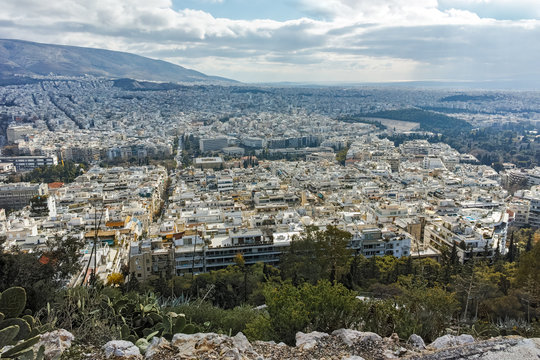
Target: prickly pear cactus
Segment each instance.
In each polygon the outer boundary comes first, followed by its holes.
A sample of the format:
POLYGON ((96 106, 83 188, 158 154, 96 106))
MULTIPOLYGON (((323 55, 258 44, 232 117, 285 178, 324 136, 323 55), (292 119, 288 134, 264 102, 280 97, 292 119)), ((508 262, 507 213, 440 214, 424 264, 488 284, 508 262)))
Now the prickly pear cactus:
POLYGON ((5 318, 15 318, 19 316, 25 308, 27 299, 25 290, 21 287, 12 287, 5 290, 0 296, 0 313, 4 314, 5 318))
POLYGON ((0 322, 0 329, 4 329, 15 325, 19 327, 19 330, 15 338, 15 341, 23 340, 29 338, 32 330, 30 326, 25 320, 18 318, 14 318, 10 319, 7 319, 0 322))
POLYGON ((2 353, 2 356, 8 358, 18 358, 28 353, 33 352, 33 346, 39 342, 40 338, 40 336, 39 335, 19 343, 15 346, 8 350, 2 353))
POLYGON ((0 349, 1 349, 6 346, 12 344, 19 331, 19 327, 17 325, 13 325, 0 330, 0 349))

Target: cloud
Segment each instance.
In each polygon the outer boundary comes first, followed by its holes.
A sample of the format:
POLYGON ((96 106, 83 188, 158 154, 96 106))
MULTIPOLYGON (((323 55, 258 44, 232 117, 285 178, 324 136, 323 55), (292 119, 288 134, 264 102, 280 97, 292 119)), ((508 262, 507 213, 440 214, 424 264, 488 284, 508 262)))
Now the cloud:
POLYGON ((349 19, 379 21, 386 19, 399 17, 403 14, 409 15, 418 15, 427 14, 437 9, 437 0, 409 0, 405 1, 397 0, 328 0, 324 1, 310 0, 300 0, 300 5, 307 11, 317 16, 317 15, 327 19, 349 19))
POLYGON ((540 2, 537 0, 439 0, 439 7, 442 9, 458 9, 467 10, 478 14, 478 16, 504 20, 535 19, 540 19, 540 2))
MULTIPOLYGON (((260 20, 235 20, 215 17, 204 11, 193 9, 174 10, 170 0, 138 0, 94 1, 58 0, 48 3, 36 0, 4 0, 0 20, 0 32, 6 37, 35 41, 104 48, 131 52, 150 57, 164 59, 211 74, 227 76, 246 81, 304 81, 308 80, 331 81, 382 81, 448 79, 473 80, 494 77, 520 77, 529 73, 539 78, 535 59, 539 53, 540 21, 535 19, 523 20, 503 20, 499 17, 480 16, 476 8, 504 9, 509 0, 361 0, 296 0, 308 16, 290 21, 260 20)), ((538 9, 533 0, 516 0, 524 11, 538 9)))

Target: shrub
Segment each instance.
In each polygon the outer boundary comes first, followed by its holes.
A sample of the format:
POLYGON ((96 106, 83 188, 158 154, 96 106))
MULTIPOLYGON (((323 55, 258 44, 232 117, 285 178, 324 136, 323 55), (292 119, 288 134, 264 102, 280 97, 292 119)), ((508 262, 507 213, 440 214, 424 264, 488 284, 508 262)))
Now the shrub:
MULTIPOLYGON (((264 292, 268 312, 271 331, 276 337, 275 341, 283 341, 289 344, 294 342, 296 331, 317 331, 330 332, 336 329, 347 327, 353 327, 358 319, 358 302, 354 292, 337 283, 332 284, 328 281, 320 281, 315 285, 305 283, 297 288, 290 283, 284 283, 278 286, 268 285, 264 292)), ((264 323, 263 319, 257 318, 258 322, 264 323)), ((267 336, 269 332, 265 330, 263 334, 267 336)), ((251 323, 249 329, 254 328, 251 323)))

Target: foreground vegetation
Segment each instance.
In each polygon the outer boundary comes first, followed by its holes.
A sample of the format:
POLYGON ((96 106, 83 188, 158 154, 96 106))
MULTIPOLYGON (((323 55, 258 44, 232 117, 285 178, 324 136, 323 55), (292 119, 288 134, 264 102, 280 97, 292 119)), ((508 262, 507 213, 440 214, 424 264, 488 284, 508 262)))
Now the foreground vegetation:
POLYGON ((282 341, 291 344, 297 331, 331 331, 343 327, 375 332, 385 337, 397 332, 402 339, 415 332, 429 342, 450 329, 479 336, 511 335, 540 336, 539 318, 540 314, 540 233, 522 229, 513 235, 508 256, 496 254, 494 259, 482 259, 462 265, 450 248, 440 263, 427 259, 395 258, 390 256, 367 258, 352 253, 346 246, 350 234, 329 226, 324 232, 311 227, 286 253, 279 269, 261 264, 247 266, 239 253, 235 266, 201 275, 153 279, 142 284, 133 277, 125 284, 111 276, 111 285, 95 282, 88 286, 65 289, 64 285, 69 273, 75 271, 76 251, 47 252, 48 262, 31 254, 1 254, 0 259, 0 291, 17 284, 28 291, 27 309, 43 324, 72 331, 80 343, 99 344, 112 339, 128 339, 144 347, 152 335, 169 337, 176 332, 211 331, 230 334, 242 331, 251 339, 282 341))

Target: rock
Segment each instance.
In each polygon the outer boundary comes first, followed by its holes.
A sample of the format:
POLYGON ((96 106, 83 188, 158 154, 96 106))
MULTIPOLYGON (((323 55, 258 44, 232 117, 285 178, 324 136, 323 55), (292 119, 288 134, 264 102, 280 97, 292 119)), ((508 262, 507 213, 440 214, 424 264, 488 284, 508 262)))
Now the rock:
POLYGON ((363 357, 354 355, 355 356, 350 356, 342 358, 342 360, 366 360, 363 357))
POLYGON ((34 352, 37 352, 40 347, 44 346, 45 351, 44 354, 44 358, 48 360, 60 358, 60 357, 64 351, 71 347, 71 343, 74 339, 74 335, 68 331, 63 329, 59 329, 54 331, 45 333, 40 336, 40 340, 34 347, 34 352))
POLYGON ((296 335, 296 347, 304 349, 304 350, 308 350, 314 348, 317 344, 319 339, 330 336, 326 333, 320 332, 315 331, 310 333, 297 332, 296 335))
POLYGON ((249 352, 253 351, 253 350, 252 346, 246 337, 242 332, 238 332, 232 339, 234 347, 238 349, 241 352, 249 352))
POLYGON ((391 359, 396 359, 399 357, 397 356, 396 356, 392 350, 388 349, 385 349, 383 353, 384 357, 386 360, 391 359))
POLYGON ((472 359, 485 360, 538 360, 540 357, 540 339, 526 339, 515 336, 510 336, 506 337, 499 337, 481 341, 473 342, 468 342, 457 346, 440 349, 435 351, 423 352, 417 356, 413 357, 416 360, 468 360, 472 359))
POLYGON ((239 360, 245 358, 255 358, 259 355, 254 352, 252 346, 244 335, 240 333, 233 337, 212 333, 198 333, 193 335, 183 334, 175 334, 172 340, 171 345, 177 349, 178 354, 182 354, 182 358, 209 358, 230 359, 239 360))
POLYGON ((110 341, 103 346, 104 353, 106 358, 108 359, 112 357, 122 357, 126 358, 133 357, 140 358, 140 352, 139 348, 135 346, 132 342, 123 340, 114 340, 110 341))
POLYGON ((478 359, 487 360, 499 360, 516 359, 521 360, 536 359, 540 359, 540 339, 536 338, 537 339, 523 339, 519 341, 516 345, 508 347, 500 346, 482 354, 478 359))
POLYGON ((158 338, 159 337, 154 337, 151 342, 149 346, 147 348, 145 354, 146 359, 149 359, 165 348, 168 348, 170 344, 166 339, 162 337, 158 338))
POLYGON ((257 340, 253 343, 257 345, 263 345, 261 346, 268 345, 276 345, 275 341, 263 341, 257 340))
POLYGON ((372 332, 361 332, 356 330, 346 329, 340 329, 333 332, 332 331, 332 335, 340 338, 343 342, 349 346, 353 346, 354 343, 368 341, 381 341, 382 339, 380 336, 372 332))
POLYGON ((438 338, 428 346, 435 349, 441 349, 465 344, 474 342, 474 338, 470 335, 466 334, 463 334, 458 336, 452 335, 445 335, 438 338))
POLYGON ((407 342, 410 345, 415 349, 420 350, 422 350, 426 348, 424 340, 420 336, 416 334, 412 334, 409 338, 407 342))
POLYGON ((203 338, 208 337, 219 336, 214 333, 210 333, 202 334, 204 333, 188 334, 183 334, 179 333, 174 335, 172 340, 170 344, 178 349, 179 353, 186 354, 192 354, 195 350, 197 343, 203 339, 203 338))
POLYGON ((393 352, 394 355, 400 357, 404 356, 408 351, 407 349, 403 347, 399 347, 398 349, 393 352))
POLYGON ((234 348, 223 347, 220 352, 219 354, 221 359, 241 360, 243 358, 242 357, 239 350, 240 349, 234 348))
POLYGON ((399 335, 396 333, 392 333, 392 334, 389 339, 390 341, 395 343, 398 344, 400 340, 399 335))

